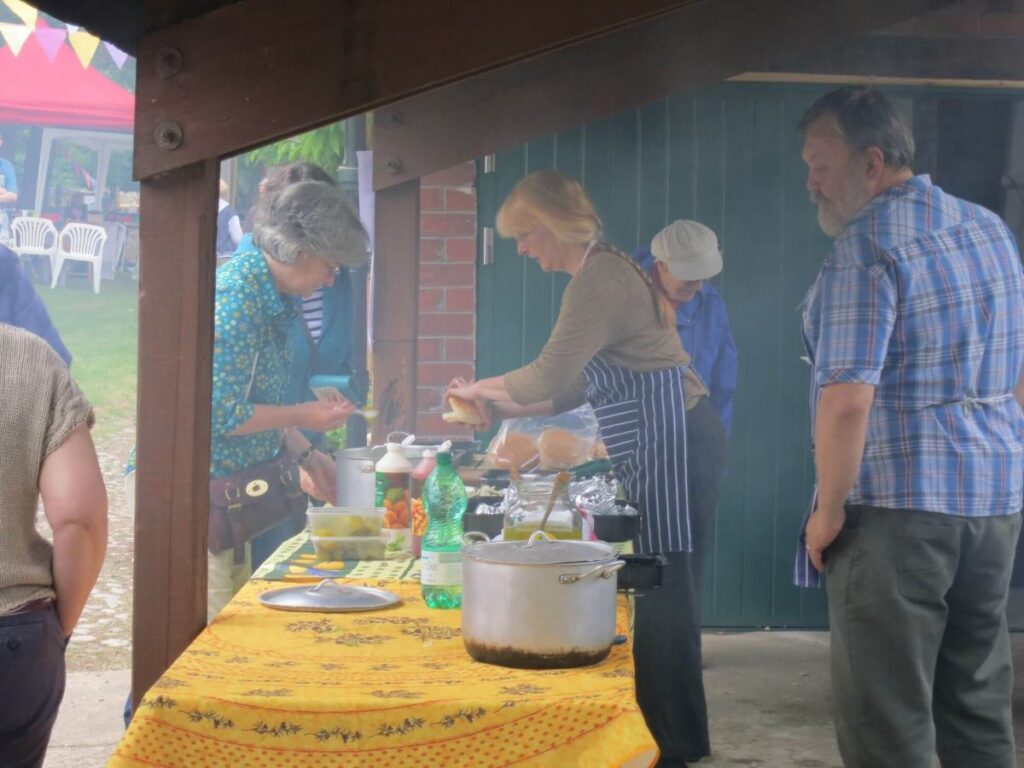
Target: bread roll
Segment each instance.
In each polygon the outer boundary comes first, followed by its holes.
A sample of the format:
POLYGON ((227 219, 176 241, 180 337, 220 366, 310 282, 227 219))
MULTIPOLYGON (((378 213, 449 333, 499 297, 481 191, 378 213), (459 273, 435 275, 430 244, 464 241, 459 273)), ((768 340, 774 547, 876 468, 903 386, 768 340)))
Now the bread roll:
POLYGON ((535 440, 527 434, 514 432, 510 432, 493 448, 493 464, 499 468, 520 470, 537 456, 537 446, 535 440))
POLYGON ((545 470, 566 469, 579 465, 587 461, 590 447, 588 443, 573 433, 565 429, 554 427, 543 431, 536 442, 540 457, 540 468, 545 470))
POLYGON ((448 423, 458 423, 476 426, 484 424, 484 419, 478 408, 474 402, 452 395, 448 396, 448 403, 451 410, 441 415, 442 419, 448 423))

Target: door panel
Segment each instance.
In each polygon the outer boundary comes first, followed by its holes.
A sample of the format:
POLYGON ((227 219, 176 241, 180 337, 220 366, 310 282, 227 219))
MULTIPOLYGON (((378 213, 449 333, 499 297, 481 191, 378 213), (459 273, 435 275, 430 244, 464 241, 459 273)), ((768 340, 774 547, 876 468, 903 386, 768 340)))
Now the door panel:
MULTIPOLYGON (((607 240, 630 252, 648 240, 674 218, 695 218, 717 230, 725 257, 725 272, 714 281, 726 300, 740 355, 741 376, 735 409, 730 461, 724 482, 705 593, 706 626, 825 626, 826 618, 823 595, 791 587, 793 545, 813 477, 808 447, 807 366, 801 362, 798 303, 827 247, 806 197, 794 123, 815 94, 765 86, 723 86, 669 99, 498 154, 495 172, 478 176, 481 226, 492 226, 497 207, 517 181, 530 171, 555 167, 582 181, 601 215, 607 240)), ((496 264, 478 269, 482 308, 478 315, 478 376, 496 375, 528 363, 541 349, 556 318, 567 276, 543 274, 531 260, 517 256, 513 241, 496 238, 496 264)))
MULTIPOLYGON (((555 166, 583 182, 604 221, 607 240, 630 252, 648 241, 662 226, 677 218, 695 218, 718 232, 726 269, 714 282, 726 301, 740 360, 740 378, 734 409, 730 458, 721 495, 704 599, 706 627, 823 627, 828 623, 824 591, 796 589, 791 580, 796 536, 812 490, 813 466, 809 447, 808 376, 800 332, 800 304, 830 244, 819 230, 807 193, 796 125, 807 107, 827 89, 823 86, 730 83, 686 93, 499 154, 496 173, 480 175, 480 226, 492 226, 497 206, 516 182, 531 171, 555 166)), ((498 238, 497 264, 478 270, 480 296, 492 305, 478 313, 478 376, 498 375, 528 362, 541 348, 557 315, 565 275, 544 275, 533 263, 516 255, 513 243, 498 238)), ((938 98, 993 98, 962 90, 906 87, 892 92, 909 113, 932 114, 938 98)), ((922 150, 920 171, 946 168, 935 160, 953 139, 935 132, 942 121, 920 119, 915 127, 922 150)), ((956 192, 961 181, 951 173, 935 180, 956 192)), ((1020 99, 1019 93, 996 96, 996 100, 1020 99)))

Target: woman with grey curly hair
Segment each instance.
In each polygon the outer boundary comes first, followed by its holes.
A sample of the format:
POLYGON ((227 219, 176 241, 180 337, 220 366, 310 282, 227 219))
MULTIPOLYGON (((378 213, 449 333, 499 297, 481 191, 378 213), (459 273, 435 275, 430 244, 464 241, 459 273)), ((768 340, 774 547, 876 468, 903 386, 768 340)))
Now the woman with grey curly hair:
POLYGON ((332 276, 342 267, 359 267, 365 262, 367 254, 367 236, 358 218, 337 187, 320 181, 302 181, 287 186, 278 194, 267 194, 257 207, 254 228, 254 244, 268 258, 287 268, 278 270, 286 285, 296 279, 302 283, 295 292, 282 285, 282 290, 301 296, 330 284, 324 277, 317 284, 316 274, 325 275, 323 270, 310 269, 302 262, 311 260, 329 266, 332 276), (315 285, 307 293, 301 289, 311 280, 315 285))
MULTIPOLYGON (((290 325, 287 344, 291 369, 283 403, 289 404, 315 400, 308 381, 315 375, 342 375, 365 369, 365 361, 353 361, 353 343, 355 336, 354 287, 355 275, 350 269, 342 269, 331 284, 300 297, 301 312, 290 325)), ((306 162, 297 162, 277 169, 267 180, 253 214, 254 222, 260 229, 264 250, 273 255, 278 252, 273 243, 282 233, 282 227, 273 225, 270 219, 287 220, 287 215, 282 215, 281 208, 297 208, 302 218, 317 217, 318 207, 305 205, 300 199, 308 196, 308 188, 296 189, 305 183, 319 182, 336 188, 335 180, 319 166, 306 162), (292 189, 288 196, 281 197, 287 189, 292 189)), ((305 525, 305 514, 300 514, 257 536, 252 543, 253 563, 260 563, 284 541, 299 532, 305 525)), ((365 249, 365 234, 353 210, 344 205, 334 222, 340 233, 331 239, 339 244, 351 240, 352 245, 342 249, 354 256, 365 249)), ((325 433, 305 430, 304 434, 316 448, 332 453, 326 446, 325 433)), ((284 251, 289 251, 294 238, 287 236, 284 251)), ((250 241, 248 251, 254 247, 250 241)))
MULTIPOLYGON (((323 432, 340 427, 355 407, 349 402, 290 401, 287 395, 292 373, 289 335, 295 324, 302 321, 300 298, 333 286, 343 267, 359 266, 367 259, 367 236, 356 215, 336 185, 316 180, 282 184, 279 192, 268 190, 262 197, 256 213, 253 247, 239 251, 217 271, 211 431, 211 504, 223 488, 253 469, 273 462, 301 469, 302 488, 318 499, 334 502, 336 491, 335 461, 311 444, 302 431, 323 432)), ((216 615, 251 574, 250 543, 244 541, 245 558, 235 557, 243 542, 230 541, 232 548, 209 554, 208 618, 216 615)), ((211 547, 216 538, 211 527, 211 547)))

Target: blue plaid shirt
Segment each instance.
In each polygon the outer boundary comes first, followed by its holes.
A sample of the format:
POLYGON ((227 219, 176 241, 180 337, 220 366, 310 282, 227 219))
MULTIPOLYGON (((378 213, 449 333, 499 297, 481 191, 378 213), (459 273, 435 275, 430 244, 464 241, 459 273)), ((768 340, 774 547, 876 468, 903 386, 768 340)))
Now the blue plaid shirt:
MULTIPOLYGON (((1007 515, 1020 511, 1024 481, 1024 414, 1012 395, 1024 367, 1024 278, 1014 238, 1000 218, 988 210, 946 194, 925 176, 917 176, 876 196, 849 224, 837 239, 804 303, 803 334, 813 368, 810 401, 813 419, 822 387, 839 383, 864 383, 876 387, 859 476, 846 504, 918 510, 969 517, 1007 515)), ((798 586, 817 586, 818 577, 805 552, 802 534, 794 576, 798 586)))

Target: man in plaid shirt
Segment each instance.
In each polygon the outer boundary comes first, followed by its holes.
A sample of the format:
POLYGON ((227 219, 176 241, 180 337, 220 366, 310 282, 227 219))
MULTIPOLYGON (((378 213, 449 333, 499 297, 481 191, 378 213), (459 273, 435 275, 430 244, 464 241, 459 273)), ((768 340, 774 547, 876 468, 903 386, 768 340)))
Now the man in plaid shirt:
POLYGON ((944 767, 1011 768, 1014 764, 1011 700, 1013 677, 1005 607, 1020 519, 1024 478, 1024 413, 1015 397, 1024 367, 1024 281, 1014 238, 998 215, 951 196, 911 170, 914 147, 910 130, 891 102, 876 91, 852 86, 828 94, 813 104, 801 121, 809 189, 822 229, 836 240, 804 302, 803 333, 813 366, 811 402, 818 492, 801 541, 796 572, 798 583, 809 585, 825 572, 830 606, 832 680, 838 742, 845 765, 866 768, 931 768, 936 751, 944 767))

